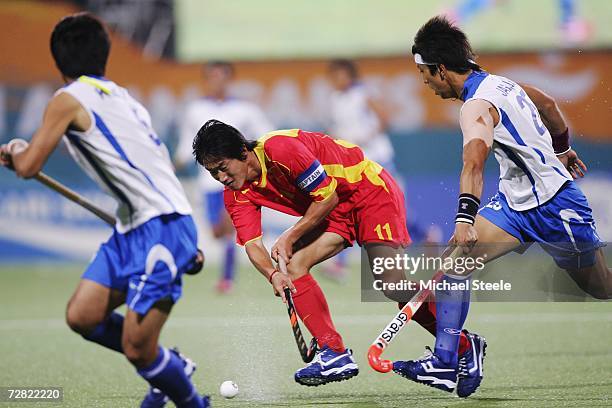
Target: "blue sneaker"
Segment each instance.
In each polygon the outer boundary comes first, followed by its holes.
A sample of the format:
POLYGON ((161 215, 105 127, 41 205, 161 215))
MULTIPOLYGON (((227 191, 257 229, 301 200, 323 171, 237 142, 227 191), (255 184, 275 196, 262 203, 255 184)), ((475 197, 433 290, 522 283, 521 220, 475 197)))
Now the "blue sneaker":
POLYGON ((426 347, 426 354, 418 360, 400 361, 393 362, 393 371, 404 377, 423 384, 449 392, 453 392, 457 384, 458 370, 457 366, 453 366, 447 365, 443 362, 433 353, 429 347, 426 347))
POLYGON ((459 370, 457 386, 457 394, 459 397, 466 398, 477 390, 483 378, 483 365, 487 344, 485 338, 473 333, 469 333, 466 329, 464 332, 468 339, 471 346, 459 359, 459 370))
MULTIPOLYGON (((170 401, 168 396, 167 396, 160 390, 150 386, 148 391, 140 405, 141 408, 162 408, 170 401)), ((176 347, 169 350, 179 357, 183 361, 185 373, 190 379, 196 369, 196 364, 192 360, 180 353, 176 347)), ((205 401, 204 407, 210 406, 209 405, 208 401, 205 401)))
POLYGON ((317 352, 313 360, 303 368, 296 371, 294 377, 295 381, 302 385, 311 386, 317 386, 333 382, 343 381, 356 376, 359 372, 358 367, 352 355, 352 351, 347 348, 343 353, 335 352, 326 346, 317 352))
POLYGON ((202 408, 210 408, 211 406, 210 400, 210 396, 205 395, 203 396, 202 397, 202 408))

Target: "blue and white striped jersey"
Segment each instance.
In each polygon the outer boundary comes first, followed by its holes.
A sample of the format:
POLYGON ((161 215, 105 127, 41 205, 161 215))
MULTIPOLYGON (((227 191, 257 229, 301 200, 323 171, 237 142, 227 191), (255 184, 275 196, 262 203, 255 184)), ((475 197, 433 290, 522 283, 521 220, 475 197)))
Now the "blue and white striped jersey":
POLYGON ((500 166, 499 190, 506 196, 509 205, 513 210, 522 211, 531 209, 543 204, 553 197, 565 182, 573 179, 553 151, 551 135, 542 122, 537 109, 524 90, 516 83, 504 77, 489 74, 482 71, 475 71, 466 79, 461 99, 466 102, 473 99, 481 99, 490 102, 498 111, 500 119, 494 130, 493 152, 500 166))
POLYGON ((65 92, 76 98, 91 117, 91 127, 85 132, 68 130, 64 138, 71 154, 75 160, 100 186, 118 201, 116 230, 124 233, 159 215, 172 213, 191 214, 191 209, 182 187, 175 175, 166 147, 158 138, 152 127, 149 114, 143 106, 130 96, 127 90, 104 78, 88 76, 82 76, 77 80, 60 89, 57 93, 65 92))

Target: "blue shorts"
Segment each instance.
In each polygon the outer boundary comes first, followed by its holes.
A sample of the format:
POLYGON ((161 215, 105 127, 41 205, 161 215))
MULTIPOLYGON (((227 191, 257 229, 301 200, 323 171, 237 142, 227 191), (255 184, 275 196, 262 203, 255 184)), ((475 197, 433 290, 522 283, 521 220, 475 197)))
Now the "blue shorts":
POLYGON ((210 224, 214 226, 217 225, 221 222, 223 214, 225 210, 223 192, 221 189, 221 191, 209 192, 205 193, 206 207, 206 212, 207 218, 210 224))
POLYGON ((500 191, 496 194, 486 206, 479 210, 479 214, 494 224, 515 237, 523 243, 538 242, 553 257, 558 266, 564 269, 573 269, 592 266, 595 262, 595 251, 604 245, 597 234, 591 210, 585 196, 573 181, 567 181, 553 198, 538 207, 524 211, 517 211, 510 208, 505 197, 500 191))
POLYGON ((176 214, 155 217, 123 235, 115 230, 107 242, 101 245, 96 255, 82 276, 83 279, 88 279, 110 288, 125 292, 127 307, 144 316, 156 302, 163 299, 170 299, 174 303, 180 298, 182 291, 182 274, 192 266, 197 252, 197 232, 192 216, 176 214))

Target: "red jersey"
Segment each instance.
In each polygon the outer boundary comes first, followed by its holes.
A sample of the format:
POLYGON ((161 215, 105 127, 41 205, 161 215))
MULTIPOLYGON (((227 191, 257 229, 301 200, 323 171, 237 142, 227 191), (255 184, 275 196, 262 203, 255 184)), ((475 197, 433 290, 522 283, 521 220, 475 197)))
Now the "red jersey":
POLYGON ((271 132, 262 137, 254 151, 261 166, 261 178, 254 182, 245 184, 240 192, 225 188, 224 201, 237 232, 237 242, 242 245, 261 236, 261 206, 296 216, 304 215, 311 202, 327 200, 335 191, 339 198, 339 203, 330 215, 337 214, 347 214, 371 192, 382 191, 389 193, 389 179, 394 183, 379 164, 365 158, 362 150, 357 146, 348 142, 334 139, 324 134, 294 129, 271 132))

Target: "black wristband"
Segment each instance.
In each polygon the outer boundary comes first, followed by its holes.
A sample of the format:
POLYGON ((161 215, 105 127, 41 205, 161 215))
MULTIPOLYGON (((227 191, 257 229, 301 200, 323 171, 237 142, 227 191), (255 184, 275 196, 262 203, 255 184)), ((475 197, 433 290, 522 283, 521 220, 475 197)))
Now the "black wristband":
POLYGON ((477 214, 479 209, 480 201, 478 198, 471 194, 467 193, 462 193, 459 197, 459 201, 457 213, 455 220, 455 223, 467 223, 473 225, 477 214))
POLYGON ((569 140, 569 127, 563 133, 556 135, 551 135, 552 139, 553 148, 556 155, 559 155, 565 153, 570 149, 569 140))

